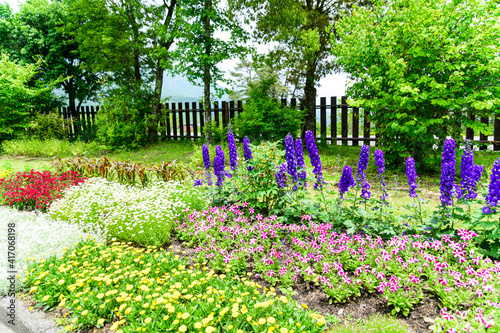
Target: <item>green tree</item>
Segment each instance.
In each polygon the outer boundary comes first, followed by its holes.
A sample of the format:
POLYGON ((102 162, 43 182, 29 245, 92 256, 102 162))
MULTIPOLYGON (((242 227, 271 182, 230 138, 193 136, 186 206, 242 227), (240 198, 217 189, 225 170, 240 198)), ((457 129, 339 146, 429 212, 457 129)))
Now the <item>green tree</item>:
MULTIPOLYGON (((249 49, 244 43, 248 40, 248 35, 235 18, 230 16, 228 10, 223 8, 219 0, 190 0, 184 2, 181 9, 184 20, 175 59, 180 61, 176 68, 177 72, 185 74, 191 82, 195 84, 202 80, 204 87, 204 115, 206 124, 211 124, 211 88, 218 81, 229 81, 224 78, 224 73, 216 66, 224 60, 245 55, 249 49), (221 33, 225 32, 230 34, 230 41, 226 41, 215 36, 215 32, 221 33)), ((208 126, 205 132, 206 143, 212 144, 212 132, 208 126)))
POLYGON ((269 57, 272 61, 271 66, 275 68, 284 68, 293 69, 291 77, 300 78, 304 81, 304 101, 306 112, 305 122, 302 131, 303 137, 306 130, 316 131, 316 87, 319 80, 327 74, 331 73, 337 68, 332 60, 330 30, 331 24, 338 20, 344 10, 349 10, 354 3, 364 5, 372 2, 367 0, 358 1, 346 0, 329 1, 321 0, 228 0, 232 10, 243 14, 247 23, 255 24, 254 36, 257 40, 265 42, 277 42, 277 46, 270 52, 269 57))
POLYGON ((40 66, 34 79, 44 81, 56 80, 61 77, 67 77, 59 85, 66 93, 69 104, 69 109, 74 119, 78 122, 80 115, 76 111, 83 101, 93 98, 98 88, 98 76, 92 72, 84 69, 82 65, 85 61, 78 52, 78 46, 75 40, 67 31, 63 31, 64 22, 68 21, 70 17, 67 6, 60 2, 50 2, 46 0, 29 0, 20 6, 20 10, 13 19, 11 34, 16 43, 10 42, 7 48, 13 58, 26 64, 35 64, 41 59, 40 66))
POLYGON ((39 64, 20 64, 11 60, 7 54, 0 54, 0 142, 18 137, 25 131, 32 117, 39 106, 37 100, 43 95, 51 94, 52 89, 61 81, 53 81, 45 82, 43 86, 30 87, 30 83, 37 72, 39 64))
POLYGON ((420 167, 430 167, 438 161, 438 150, 433 149, 433 145, 440 142, 433 137, 440 137, 441 143, 448 134, 458 139, 460 124, 485 133, 489 130, 482 123, 470 121, 467 113, 473 113, 477 116, 491 116, 499 111, 500 103, 500 25, 500 8, 497 1, 461 0, 450 1, 442 0, 396 0, 388 3, 378 3, 373 9, 357 8, 350 16, 346 16, 335 25, 340 39, 333 49, 337 64, 349 74, 354 83, 347 90, 351 99, 350 104, 368 109, 380 138, 379 142, 386 154, 386 158, 393 167, 401 167, 404 158, 411 155, 420 167))

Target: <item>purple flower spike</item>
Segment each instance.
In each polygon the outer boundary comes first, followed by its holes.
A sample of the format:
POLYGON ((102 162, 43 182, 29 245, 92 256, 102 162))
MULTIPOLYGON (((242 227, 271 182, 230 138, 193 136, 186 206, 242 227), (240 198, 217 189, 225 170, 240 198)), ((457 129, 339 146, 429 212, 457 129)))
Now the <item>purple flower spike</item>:
POLYGON ((316 189, 321 188, 324 183, 324 178, 322 174, 322 167, 320 158, 312 131, 306 131, 305 136, 306 141, 306 145, 309 155, 312 166, 314 167, 313 172, 315 174, 316 182, 314 188, 316 189))
POLYGON ((220 186, 223 184, 226 173, 224 167, 225 160, 225 156, 223 151, 220 145, 216 145, 216 155, 214 159, 214 174, 216 175, 217 179, 216 186, 220 186))
POLYGON ((415 168, 415 162, 413 158, 412 157, 408 157, 406 161, 406 174, 409 186, 409 196, 413 198, 417 198, 418 196, 416 192, 417 184, 416 185, 416 180, 417 176, 415 168))
MULTIPOLYGON (((246 135, 243 139, 243 143, 244 157, 245 160, 248 164, 248 161, 253 159, 252 153, 250 147, 250 141, 246 135)), ((253 170, 253 167, 247 166, 247 170, 249 171, 253 170)))
POLYGON ((212 182, 210 172, 211 163, 210 162, 209 149, 207 145, 205 143, 202 148, 203 159, 205 170, 206 177, 207 183, 210 187, 212 184, 212 182))
POLYGON ((443 207, 447 205, 452 205, 452 195, 455 176, 455 140, 449 139, 445 141, 443 152, 441 169, 442 171, 440 185, 441 185, 440 189, 441 193, 440 199, 443 207))
POLYGON ((383 195, 382 193, 381 199, 385 201, 386 200, 388 196, 386 188, 386 184, 384 179, 383 174, 385 171, 385 165, 384 154, 382 150, 378 149, 375 150, 374 156, 375 160, 375 164, 379 173, 378 174, 379 179, 380 177, 380 182, 382 189, 383 195))
POLYGON ((234 171, 237 167, 238 166, 237 161, 237 151, 235 141, 234 134, 232 130, 231 124, 229 124, 228 129, 227 140, 228 138, 228 145, 230 162, 230 166, 232 171, 234 171))
POLYGON ((296 161, 294 145, 293 138, 290 133, 288 134, 285 139, 285 149, 286 153, 287 169, 288 173, 291 177, 293 183, 296 183, 298 179, 297 172, 297 165, 296 161))
POLYGON ((357 167, 357 181, 360 182, 364 181, 366 179, 365 176, 365 172, 368 164, 369 158, 369 146, 367 145, 362 145, 360 155, 357 167))
POLYGON ((296 157, 297 165, 300 170, 298 173, 298 176, 301 180, 300 184, 302 185, 302 184, 306 187, 307 185, 306 180, 306 176, 305 167, 306 167, 304 159, 302 141, 300 138, 295 140, 295 153, 296 157))
POLYGON ((498 203, 500 199, 500 159, 497 159, 494 163, 490 178, 490 182, 489 189, 488 193, 485 199, 487 204, 483 209, 484 213, 488 214, 491 212, 497 212, 493 207, 497 207, 498 203))
POLYGON ((352 168, 349 166, 344 166, 340 180, 339 185, 339 189, 341 198, 343 198, 344 193, 348 192, 350 186, 351 187, 356 185, 356 184, 354 180, 352 172, 352 168))
POLYGON ((474 200, 477 196, 476 189, 477 191, 477 183, 481 176, 483 170, 483 166, 479 165, 474 165, 474 160, 473 151, 471 147, 466 142, 466 147, 463 152, 461 162, 461 183, 460 181, 461 189, 461 195, 457 198, 463 198, 467 200, 474 200))
POLYGON ((277 182, 278 188, 284 188, 286 185, 286 173, 287 167, 285 163, 283 163, 279 166, 279 170, 276 172, 275 177, 277 182))

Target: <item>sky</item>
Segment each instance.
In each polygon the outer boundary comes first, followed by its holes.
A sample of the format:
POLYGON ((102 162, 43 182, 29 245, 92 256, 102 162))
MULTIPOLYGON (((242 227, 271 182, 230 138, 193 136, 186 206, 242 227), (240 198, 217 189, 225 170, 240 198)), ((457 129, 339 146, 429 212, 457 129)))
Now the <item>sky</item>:
MULTIPOLYGON (((317 88, 317 97, 328 97, 333 96, 340 97, 345 95, 347 80, 347 74, 332 74, 328 75, 321 79, 317 88)), ((220 68, 225 70, 227 73, 232 70, 238 61, 237 59, 233 59, 224 61, 220 66, 220 68)), ((15 13, 18 9, 18 3, 23 1, 17 0, 0 0, 0 1, 8 3, 15 13)), ((259 52, 261 51, 259 48, 259 52)))

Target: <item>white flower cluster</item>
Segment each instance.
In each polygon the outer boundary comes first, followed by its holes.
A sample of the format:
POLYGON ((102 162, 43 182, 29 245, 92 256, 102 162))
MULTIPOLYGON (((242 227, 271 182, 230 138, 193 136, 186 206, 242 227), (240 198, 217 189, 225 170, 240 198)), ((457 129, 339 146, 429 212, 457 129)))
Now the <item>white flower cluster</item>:
POLYGON ((79 225, 86 230, 91 230, 100 232, 111 238, 113 237, 123 241, 130 241, 146 246, 151 245, 158 246, 168 243, 175 220, 179 219, 189 206, 198 209, 206 204, 199 189, 186 186, 177 182, 153 182, 144 188, 117 183, 100 178, 92 178, 83 184, 67 189, 63 197, 52 204, 48 212, 52 218, 62 220, 79 225))
MULTIPOLYGON (((46 258, 53 255, 60 256, 65 248, 71 247, 83 237, 88 237, 88 235, 76 225, 72 225, 62 221, 54 221, 45 214, 41 213, 27 212, 22 212, 15 209, 4 207, 0 207, 0 219, 1 223, 0 238, 0 294, 7 293, 9 281, 7 279, 8 271, 16 271, 16 286, 19 287, 24 275, 23 270, 27 269, 28 263, 27 258, 46 258), (15 226, 10 230, 15 229, 15 239, 9 239, 16 244, 8 252, 9 238, 9 224, 15 226), (14 261, 14 269, 10 266, 14 261), (14 259, 10 263, 9 259, 14 259)), ((104 240, 99 235, 91 234, 99 242, 104 240)))

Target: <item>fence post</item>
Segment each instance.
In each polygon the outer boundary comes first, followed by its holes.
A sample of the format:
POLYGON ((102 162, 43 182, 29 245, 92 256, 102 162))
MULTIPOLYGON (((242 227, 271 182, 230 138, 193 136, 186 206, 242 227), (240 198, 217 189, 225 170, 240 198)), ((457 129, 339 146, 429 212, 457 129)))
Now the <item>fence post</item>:
POLYGON ((330 105, 331 111, 331 136, 332 140, 331 141, 332 145, 337 145, 337 97, 331 97, 331 101, 330 105))
POLYGON ((229 120, 229 114, 228 105, 227 101, 223 101, 222 104, 222 118, 223 128, 226 127, 227 127, 229 120))
POLYGON ((196 102, 192 102, 192 107, 193 125, 193 138, 194 140, 198 139, 198 117, 197 106, 196 102))
POLYGON ((220 102, 216 101, 214 103, 214 116, 217 128, 220 128, 219 111, 219 103, 220 102))
POLYGON ((200 122, 200 136, 203 140, 205 122, 204 115, 204 106, 202 102, 199 102, 199 106, 200 122))
MULTIPOLYGON (((474 139, 474 133, 473 129, 469 128, 466 128, 466 139, 473 141, 474 139)), ((469 118, 471 121, 475 121, 475 115, 471 113, 469 113, 469 118)))
POLYGON ((229 104, 229 115, 230 119, 233 119, 235 116, 235 103, 234 101, 230 101, 229 104))
MULTIPOLYGON (((495 116, 494 121, 494 141, 500 141, 500 118, 497 116, 495 116)), ((500 143, 494 143, 494 148, 493 146, 494 151, 499 151, 500 149, 500 143)))
POLYGON ((341 101, 341 108, 342 112, 341 119, 342 145, 348 145, 348 143, 346 139, 348 135, 348 109, 347 100, 346 96, 342 96, 341 101))
MULTIPOLYGON (((481 117, 481 123, 488 125, 489 123, 489 118, 487 117, 481 117)), ((483 140, 487 141, 488 139, 487 135, 486 135, 481 132, 480 135, 480 140, 483 141, 483 140)), ((480 150, 486 150, 488 144, 486 143, 480 145, 480 150)))
POLYGON ((176 105, 175 103, 171 103, 171 108, 172 106, 171 112, 172 118, 173 124, 172 122, 173 132, 173 138, 176 139, 177 139, 177 120, 176 109, 176 105))
POLYGON ((185 121, 187 125, 186 126, 186 135, 189 139, 190 138, 192 134, 191 131, 190 114, 189 102, 185 102, 185 121))
POLYGON ((321 97, 320 100, 320 134, 321 142, 324 146, 326 143, 326 97, 321 97))
POLYGON ((354 108, 353 109, 353 116, 352 114, 353 120, 353 138, 352 143, 353 141, 353 146, 358 146, 360 141, 355 139, 359 139, 359 108, 357 107, 354 108))
MULTIPOLYGON (((364 108, 363 107, 364 120, 363 129, 364 133, 364 138, 370 138, 371 133, 370 132, 370 123, 368 118, 369 116, 369 112, 364 108)), ((370 140, 364 140, 364 145, 370 145, 370 140)))

